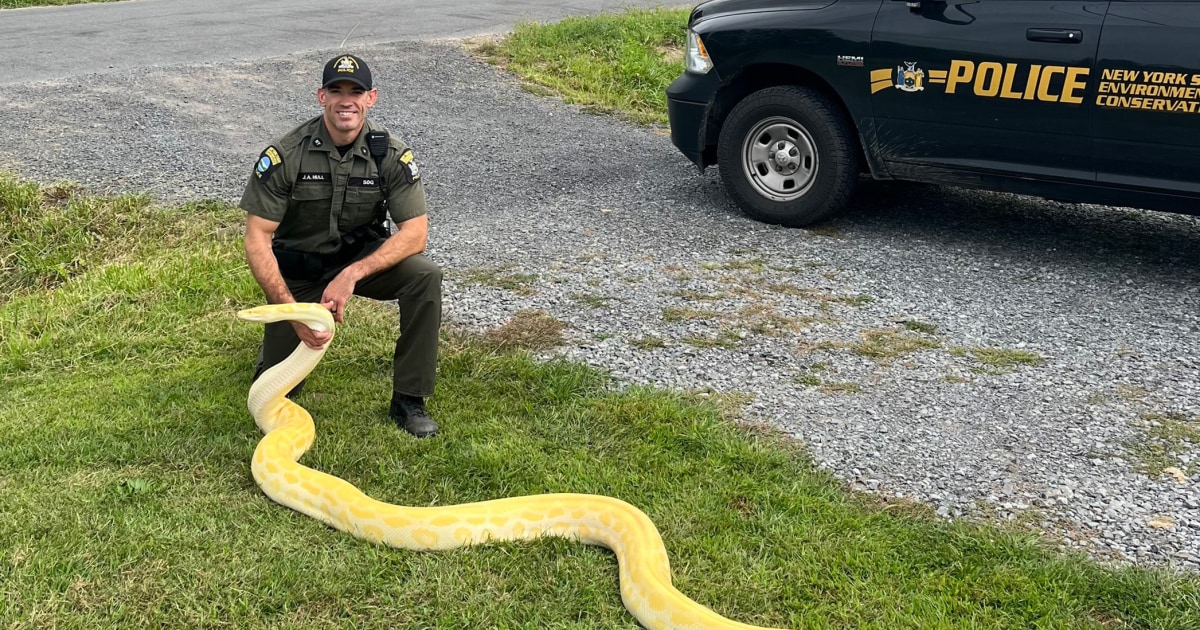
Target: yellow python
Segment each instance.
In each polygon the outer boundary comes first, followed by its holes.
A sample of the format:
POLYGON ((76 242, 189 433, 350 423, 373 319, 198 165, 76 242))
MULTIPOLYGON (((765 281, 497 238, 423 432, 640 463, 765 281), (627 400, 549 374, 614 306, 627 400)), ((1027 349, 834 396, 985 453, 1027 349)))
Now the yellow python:
MULTIPOLYGON (((615 498, 581 494, 549 494, 508 498, 443 507, 404 507, 374 500, 346 481, 296 463, 315 440, 315 427, 309 412, 284 396, 318 364, 328 346, 316 351, 302 343, 286 360, 264 372, 249 390, 248 407, 257 425, 265 434, 254 452, 251 469, 255 481, 270 499, 361 538, 408 550, 442 550, 495 541, 531 539, 547 535, 571 538, 611 549, 618 559, 621 596, 626 609, 647 629, 752 630, 758 627, 728 620, 685 596, 672 586, 667 555, 660 535, 652 521, 636 507, 615 498)), ((315 303, 267 305, 238 312, 238 318, 258 322, 298 321, 318 331, 334 331, 334 321, 329 311, 315 303)))

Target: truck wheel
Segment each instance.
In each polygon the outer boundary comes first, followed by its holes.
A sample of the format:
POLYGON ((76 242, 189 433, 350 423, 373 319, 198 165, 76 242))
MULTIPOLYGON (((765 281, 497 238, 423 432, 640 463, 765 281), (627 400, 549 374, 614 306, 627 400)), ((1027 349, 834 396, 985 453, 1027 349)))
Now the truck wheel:
POLYGON ((859 173, 858 154, 852 131, 843 114, 829 99, 813 89, 797 86, 779 86, 754 92, 736 105, 723 125, 718 142, 718 165, 726 191, 747 215, 760 221, 794 227, 810 226, 840 210, 848 202, 859 173))

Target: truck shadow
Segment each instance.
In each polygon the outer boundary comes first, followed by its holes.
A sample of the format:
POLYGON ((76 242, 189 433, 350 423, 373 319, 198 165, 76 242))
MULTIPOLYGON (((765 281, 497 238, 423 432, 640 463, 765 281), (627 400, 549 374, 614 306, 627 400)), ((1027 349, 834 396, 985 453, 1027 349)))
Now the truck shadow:
POLYGON ((1102 264, 1115 267, 1140 267, 1200 279, 1200 217, 1122 208, 1049 201, 1037 198, 944 186, 863 180, 846 210, 816 229, 833 229, 857 237, 906 237, 955 248, 1000 253, 1007 257, 1039 256, 1054 260, 1070 259, 1080 264, 1102 264))

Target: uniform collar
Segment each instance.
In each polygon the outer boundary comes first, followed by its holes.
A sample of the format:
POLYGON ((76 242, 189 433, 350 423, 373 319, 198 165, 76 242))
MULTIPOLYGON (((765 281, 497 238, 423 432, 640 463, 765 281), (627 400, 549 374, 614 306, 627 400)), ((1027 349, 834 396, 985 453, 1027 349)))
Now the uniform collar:
MULTIPOLYGON (((323 116, 317 116, 313 122, 313 129, 308 144, 310 149, 333 153, 336 149, 336 146, 331 139, 326 128, 323 116)), ((371 131, 376 130, 372 122, 368 118, 348 154, 358 155, 364 157, 370 157, 369 151, 366 140, 367 134, 371 131)))

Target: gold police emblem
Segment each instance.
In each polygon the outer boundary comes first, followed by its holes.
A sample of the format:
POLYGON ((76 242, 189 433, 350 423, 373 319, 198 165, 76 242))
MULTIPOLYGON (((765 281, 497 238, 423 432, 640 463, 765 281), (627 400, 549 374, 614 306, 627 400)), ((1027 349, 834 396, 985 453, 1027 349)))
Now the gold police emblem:
POLYGON ((415 160, 415 157, 411 149, 407 149, 401 154, 399 159, 404 170, 406 180, 410 183, 414 183, 420 179, 420 171, 415 160))

